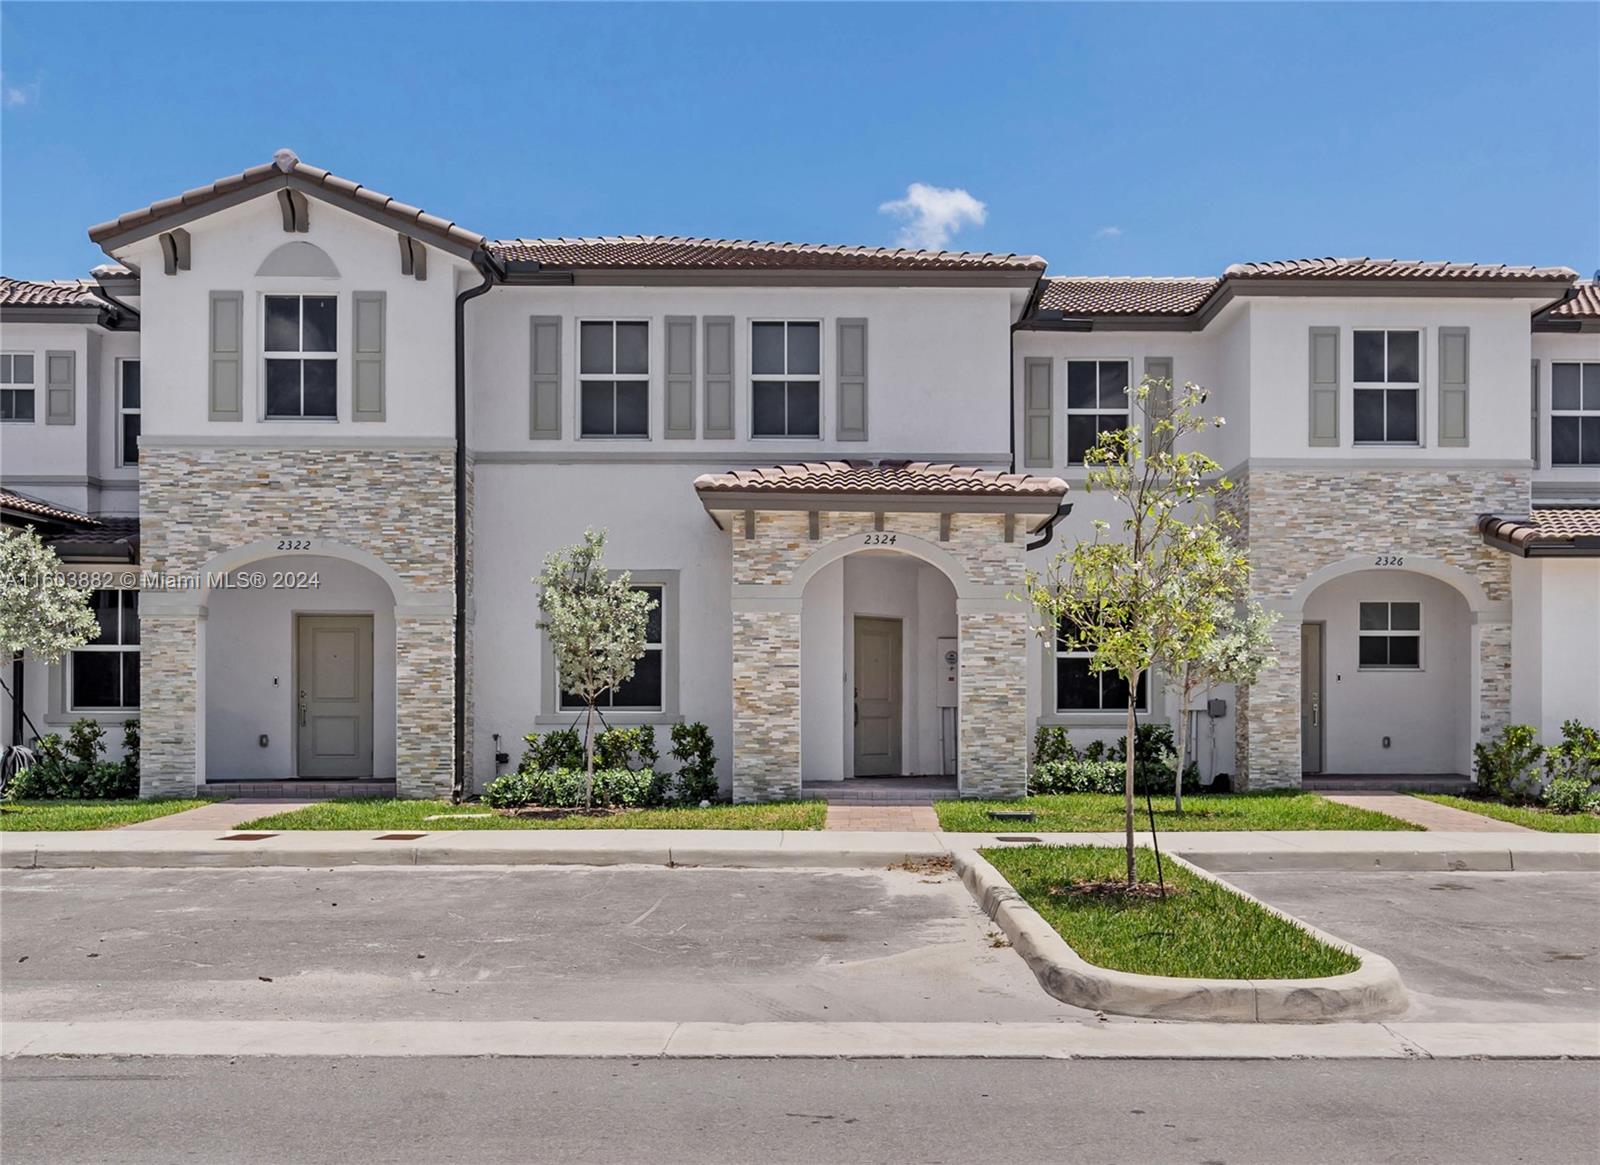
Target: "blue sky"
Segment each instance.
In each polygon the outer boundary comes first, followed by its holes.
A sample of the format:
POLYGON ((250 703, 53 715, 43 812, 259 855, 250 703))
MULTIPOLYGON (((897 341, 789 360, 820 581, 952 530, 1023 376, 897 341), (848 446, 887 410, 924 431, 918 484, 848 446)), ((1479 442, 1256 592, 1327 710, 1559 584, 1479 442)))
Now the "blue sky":
POLYGON ((0 271, 33 279, 81 274, 102 257, 83 234, 90 224, 268 159, 276 147, 493 236, 660 232, 888 245, 905 230, 964 249, 1040 252, 1056 273, 1201 274, 1243 260, 1344 253, 1600 267, 1600 4, 1332 5, 706 5, 44 4, 9 1, 0 11, 0 271), (884 212, 914 184, 949 192, 916 196, 906 216, 884 212))

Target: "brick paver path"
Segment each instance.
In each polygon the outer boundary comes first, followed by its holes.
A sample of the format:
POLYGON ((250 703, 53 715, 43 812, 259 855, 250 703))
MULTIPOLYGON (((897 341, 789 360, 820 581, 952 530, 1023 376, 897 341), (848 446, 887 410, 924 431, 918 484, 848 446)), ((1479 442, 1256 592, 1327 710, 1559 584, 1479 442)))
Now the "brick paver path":
POLYGON ((207 830, 228 831, 236 829, 243 822, 278 813, 304 808, 314 802, 283 799, 253 800, 231 799, 121 827, 132 830, 207 830))
POLYGON ((931 805, 917 805, 829 804, 824 828, 828 830, 861 831, 937 831, 939 827, 937 816, 931 805))
POLYGON ((1400 793, 1376 793, 1322 794, 1327 800, 1358 808, 1380 812, 1423 827, 1428 830, 1462 832, 1534 832, 1523 826, 1400 793))

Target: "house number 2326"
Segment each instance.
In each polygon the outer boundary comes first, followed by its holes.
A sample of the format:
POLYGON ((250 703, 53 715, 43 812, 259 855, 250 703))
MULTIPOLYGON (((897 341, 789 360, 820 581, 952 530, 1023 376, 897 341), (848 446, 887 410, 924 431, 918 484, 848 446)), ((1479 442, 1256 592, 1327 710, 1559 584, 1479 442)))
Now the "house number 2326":
POLYGON ((1374 565, 1378 567, 1403 567, 1404 563, 1404 556, 1380 555, 1374 559, 1374 565))
POLYGON ((865 535, 863 545, 867 546, 884 545, 895 545, 897 536, 893 533, 870 533, 865 535))

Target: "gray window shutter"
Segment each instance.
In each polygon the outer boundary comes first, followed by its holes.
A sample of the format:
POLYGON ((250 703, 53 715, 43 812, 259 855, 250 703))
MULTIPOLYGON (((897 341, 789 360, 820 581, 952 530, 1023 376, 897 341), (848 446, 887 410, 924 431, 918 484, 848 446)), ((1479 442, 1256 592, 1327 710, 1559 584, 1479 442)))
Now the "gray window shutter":
POLYGON ((1534 469, 1541 468, 1540 415, 1540 366, 1537 358, 1530 361, 1530 454, 1534 469))
POLYGON ((242 421, 242 321, 243 293, 236 291, 214 291, 210 293, 209 350, 209 379, 208 418, 213 421, 242 421))
POLYGON ((1464 327, 1440 327, 1439 332, 1439 446, 1468 446, 1469 396, 1469 329, 1464 327))
POLYGON ((45 420, 47 424, 64 425, 74 425, 76 417, 76 353, 72 351, 47 351, 45 355, 46 381, 45 420))
POLYGON ((1048 467, 1053 465, 1052 441, 1053 417, 1052 360, 1047 358, 1024 358, 1024 467, 1048 467))
POLYGON ((838 353, 838 387, 836 432, 838 441, 865 441, 868 437, 867 320, 863 318, 842 318, 837 321, 838 353))
POLYGON ((663 433, 667 439, 689 439, 695 437, 695 405, 696 385, 695 378, 696 316, 667 316, 665 320, 665 364, 666 368, 663 433))
POLYGON ((380 291, 368 292, 353 292, 353 338, 352 417, 353 421, 381 421, 385 419, 385 359, 386 293, 380 291))
POLYGON ((703 353, 704 381, 704 415, 702 435, 707 438, 732 438, 734 434, 734 398, 733 362, 734 318, 727 316, 708 317, 704 319, 704 349, 703 353))
POLYGON ((1174 363, 1173 357, 1147 357, 1144 362, 1143 380, 1167 382, 1159 386, 1153 385, 1144 405, 1145 427, 1145 447, 1148 452, 1151 447, 1151 434, 1154 424, 1170 416, 1173 407, 1174 391, 1173 381, 1174 363))
POLYGON ((560 439, 561 433, 561 318, 557 316, 532 316, 530 323, 530 439, 560 439))
POLYGON ((1339 329, 1335 327, 1311 327, 1309 334, 1309 445, 1314 446, 1337 446, 1339 442, 1339 329))

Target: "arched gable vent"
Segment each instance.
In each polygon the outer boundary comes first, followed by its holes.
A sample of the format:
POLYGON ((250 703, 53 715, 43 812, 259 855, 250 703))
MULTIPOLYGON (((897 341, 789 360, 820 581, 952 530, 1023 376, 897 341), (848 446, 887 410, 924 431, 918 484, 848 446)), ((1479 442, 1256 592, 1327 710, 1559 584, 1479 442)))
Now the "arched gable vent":
POLYGON ((339 271, 327 253, 314 244, 306 241, 293 241, 282 244, 270 253, 257 270, 256 276, 339 277, 339 271))

